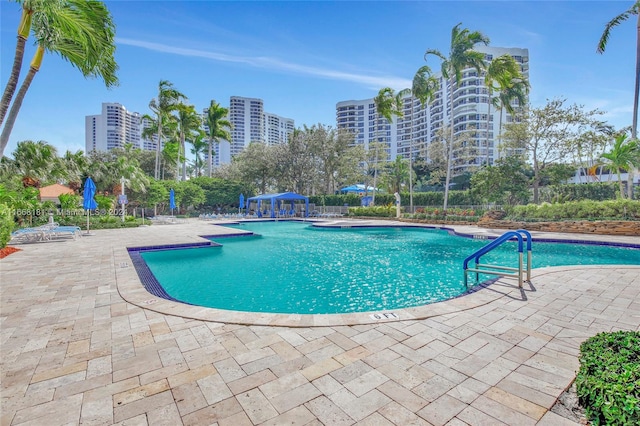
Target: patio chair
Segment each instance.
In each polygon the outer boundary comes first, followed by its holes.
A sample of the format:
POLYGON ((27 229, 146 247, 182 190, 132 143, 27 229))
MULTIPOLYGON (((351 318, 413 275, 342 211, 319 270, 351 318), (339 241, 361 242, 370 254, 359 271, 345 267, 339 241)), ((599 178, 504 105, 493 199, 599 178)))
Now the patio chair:
POLYGON ((45 230, 38 228, 21 228, 11 233, 11 242, 16 243, 26 243, 42 241, 48 239, 48 235, 47 235, 45 230))

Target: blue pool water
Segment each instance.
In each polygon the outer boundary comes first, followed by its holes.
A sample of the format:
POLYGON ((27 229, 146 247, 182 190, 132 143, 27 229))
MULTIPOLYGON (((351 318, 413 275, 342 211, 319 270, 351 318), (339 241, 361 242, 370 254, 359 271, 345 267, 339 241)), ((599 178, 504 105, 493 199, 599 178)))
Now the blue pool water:
MULTIPOLYGON (((300 222, 254 222, 235 226, 240 229, 252 231, 260 236, 211 239, 223 246, 213 247, 141 252, 142 257, 166 292, 175 299, 197 305, 230 310, 278 313, 342 313, 386 310, 427 304, 459 296, 467 290, 463 283, 462 263, 465 257, 489 242, 449 235, 446 231, 420 228, 362 228, 340 229, 315 228, 300 222)), ((589 245, 543 243, 533 242, 533 267, 585 264, 640 264, 640 250, 635 249, 589 245)), ((483 263, 497 263, 509 266, 517 266, 516 243, 507 243, 482 258, 483 263)), ((486 276, 481 279, 496 278, 486 276)))

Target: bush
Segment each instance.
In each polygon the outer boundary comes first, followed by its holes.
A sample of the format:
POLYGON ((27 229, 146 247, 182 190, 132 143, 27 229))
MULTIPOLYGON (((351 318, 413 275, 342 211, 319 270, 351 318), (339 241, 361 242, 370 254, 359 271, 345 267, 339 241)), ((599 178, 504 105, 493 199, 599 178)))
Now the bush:
POLYGON ((437 220, 458 221, 477 222, 484 213, 484 210, 474 209, 450 208, 446 211, 446 216, 444 210, 440 207, 428 207, 424 208, 417 208, 415 214, 405 216, 409 218, 428 220, 437 220))
POLYGON ((540 200, 550 202, 557 200, 592 200, 596 201, 615 200, 619 194, 619 187, 617 182, 597 182, 599 183, 577 184, 551 185, 540 189, 540 200))
MULTIPOLYGON (((356 194, 344 194, 340 195, 325 195, 309 196, 309 202, 319 206, 342 206, 346 204, 352 207, 357 207, 361 205, 361 198, 356 194)), ((416 206, 443 206, 444 192, 415 192, 413 195, 413 204, 416 206)), ((468 191, 449 191, 449 205, 475 205, 480 204, 480 200, 468 191)), ((394 194, 375 194, 375 204, 379 206, 391 204, 395 205, 395 199, 394 194)), ((410 204, 410 196, 408 192, 404 192, 400 194, 401 196, 401 206, 407 206, 410 204)), ((372 196, 371 191, 367 195, 372 196)))
POLYGON ((594 425, 640 425, 640 333, 631 331, 620 331, 612 333, 600 333, 583 342, 580 348, 580 367, 576 379, 576 388, 580 404, 585 408, 587 416, 594 425))
POLYGON ((640 201, 624 199, 604 201, 597 201, 587 200, 553 204, 543 203, 539 205, 531 204, 523 206, 514 206, 508 209, 508 219, 515 220, 531 221, 540 220, 595 220, 599 219, 628 220, 640 220, 640 201))
POLYGON ((396 207, 392 205, 381 206, 377 206, 367 207, 349 207, 349 216, 379 217, 396 217, 396 207))
POLYGON ((0 248, 5 248, 11 238, 11 233, 14 227, 14 223, 12 211, 6 204, 0 204, 0 248))

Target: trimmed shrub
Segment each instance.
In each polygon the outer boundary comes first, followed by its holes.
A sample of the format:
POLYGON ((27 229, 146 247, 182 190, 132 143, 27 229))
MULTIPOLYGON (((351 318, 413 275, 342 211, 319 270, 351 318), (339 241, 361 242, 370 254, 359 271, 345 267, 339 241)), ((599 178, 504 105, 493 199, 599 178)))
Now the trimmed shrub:
POLYGON ((540 201, 553 202, 557 200, 563 200, 567 201, 576 200, 592 200, 596 201, 615 200, 619 194, 619 187, 617 182, 599 182, 595 183, 552 185, 540 188, 540 201))
POLYGON ((531 204, 523 206, 514 206, 508 209, 508 219, 512 220, 529 221, 584 220, 598 220, 602 219, 625 220, 640 220, 640 201, 624 199, 601 201, 586 200, 552 204, 548 203, 543 203, 539 205, 531 204))
MULTIPOLYGON (((356 194, 346 194, 342 195, 318 195, 309 197, 309 202, 319 206, 343 206, 347 204, 352 207, 357 207, 361 205, 361 197, 356 194)), ((413 195, 413 202, 414 206, 443 206, 444 192, 415 192, 413 195)), ((481 200, 477 199, 470 191, 449 191, 449 205, 453 206, 456 205, 464 206, 481 204, 481 200)), ((395 198, 393 194, 375 194, 375 205, 386 205, 391 204, 395 205, 395 198)), ((400 194, 401 196, 401 206, 407 206, 410 204, 410 196, 408 192, 404 192, 400 194)), ((371 196, 372 192, 367 194, 371 196)))
POLYGON ((0 248, 5 248, 11 238, 11 232, 13 231, 14 223, 12 211, 7 205, 0 203, 0 248))
POLYGON ((640 332, 628 331, 619 331, 611 333, 600 333, 583 342, 580 347, 580 366, 575 383, 580 404, 585 408, 587 417, 595 425, 640 425, 640 332))
POLYGON ((349 216, 379 217, 396 217, 396 207, 392 205, 387 205, 383 206, 377 205, 378 206, 366 207, 349 207, 349 216))

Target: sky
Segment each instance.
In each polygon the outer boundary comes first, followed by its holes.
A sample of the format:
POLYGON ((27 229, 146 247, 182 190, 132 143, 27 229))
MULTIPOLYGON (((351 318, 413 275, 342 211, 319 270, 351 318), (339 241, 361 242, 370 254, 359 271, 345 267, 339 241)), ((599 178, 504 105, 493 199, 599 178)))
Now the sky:
MULTIPOLYGON (((228 108, 231 95, 263 99, 265 111, 295 120, 296 127, 321 123, 335 127, 335 105, 341 101, 373 98, 382 87, 407 88, 417 69, 426 63, 438 71, 441 64, 432 57, 425 63, 424 54, 427 49, 437 49, 448 55, 451 29, 457 24, 490 37, 490 46, 528 48, 530 60, 531 106, 542 107, 548 99, 563 98, 569 103, 604 111, 602 118, 617 128, 631 125, 635 71, 636 25, 635 16, 613 29, 605 54, 596 54, 596 46, 606 23, 632 6, 633 0, 575 1, 193 1, 118 0, 105 2, 115 21, 119 86, 108 90, 100 79, 85 79, 79 71, 55 54, 47 54, 24 100, 4 155, 10 155, 19 140, 44 140, 55 146, 59 152, 85 150, 85 116, 101 113, 101 102, 118 102, 131 111, 150 114, 149 103, 157 94, 159 80, 169 80, 200 112, 213 99, 228 108)), ((0 0, 0 80, 4 90, 13 60, 20 6, 12 1, 0 0)), ((32 37, 28 40, 20 81, 26 75, 35 47, 32 37)))

